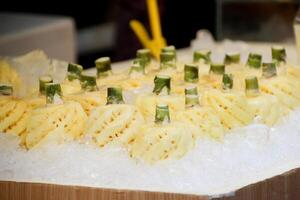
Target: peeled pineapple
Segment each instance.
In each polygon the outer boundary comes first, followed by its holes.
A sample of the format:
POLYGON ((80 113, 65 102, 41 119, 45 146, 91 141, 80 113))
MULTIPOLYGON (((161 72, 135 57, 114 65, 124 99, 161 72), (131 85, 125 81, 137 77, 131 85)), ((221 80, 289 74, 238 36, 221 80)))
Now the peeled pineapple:
POLYGON ((222 87, 222 76, 216 75, 202 75, 199 80, 198 87, 201 92, 203 92, 210 89, 221 89, 222 87))
POLYGON ((101 106, 94 109, 88 119, 87 126, 86 134, 91 135, 98 146, 103 147, 108 144, 128 145, 136 136, 140 132, 140 128, 144 121, 143 117, 135 106, 123 104, 110 104, 112 105, 101 106))
POLYGON ((299 92, 300 88, 299 82, 284 76, 279 76, 269 79, 263 80, 262 79, 260 89, 262 92, 276 96, 282 105, 288 110, 292 110, 300 106, 300 96, 299 92))
POLYGON ((241 127, 248 124, 252 122, 255 115, 253 110, 248 104, 245 96, 241 94, 234 92, 223 92, 216 90, 208 90, 203 96, 203 101, 204 105, 210 107, 213 111, 219 118, 222 124, 226 130, 230 130, 237 127, 241 127))
POLYGON ((151 84, 153 81, 153 77, 151 76, 142 76, 138 78, 132 78, 124 80, 120 83, 120 86, 125 90, 131 90, 139 88, 143 85, 146 84, 151 84))
POLYGON ((276 96, 275 96, 264 94, 265 95, 260 95, 256 97, 248 98, 248 102, 249 104, 253 109, 255 113, 255 115, 260 117, 261 118, 261 122, 267 125, 271 126, 275 124, 279 119, 282 115, 284 111, 284 109, 276 96))
POLYGON ((244 72, 245 70, 245 66, 243 64, 239 63, 234 63, 226 65, 226 73, 231 74, 233 74, 239 72, 244 72))
POLYGON ((46 98, 43 96, 35 96, 37 97, 32 97, 24 98, 24 100, 28 105, 31 109, 33 109, 44 106, 46 103, 46 98))
POLYGON ((125 72, 121 74, 114 74, 106 77, 102 77, 97 79, 97 86, 100 88, 104 86, 105 87, 113 86, 114 85, 118 84, 123 81, 123 80, 127 78, 126 72, 125 72))
POLYGON ((70 80, 65 80, 64 83, 61 84, 62 92, 65 95, 77 93, 81 91, 81 87, 80 82, 79 80, 75 80, 69 81, 70 80))
POLYGON ((69 102, 62 104, 54 104, 48 105, 44 107, 38 108, 32 111, 26 125, 26 129, 25 146, 29 149, 47 142, 51 140, 55 140, 57 142, 61 142, 68 138, 73 139, 79 138, 83 134, 87 117, 84 111, 79 103, 75 102, 69 102))
POLYGON ((30 108, 27 103, 21 100, 19 100, 11 98, 0 98, 0 132, 13 133, 13 134, 20 135, 24 133, 25 129, 26 122, 28 118, 30 112, 30 108))
POLYGON ((144 126, 139 134, 134 141, 130 149, 131 157, 140 158, 148 163, 152 163, 156 162, 160 160, 171 159, 178 159, 185 155, 188 151, 192 149, 194 145, 193 132, 196 130, 187 124, 177 122, 164 125, 154 125, 144 126))
POLYGON ((198 137, 202 134, 206 135, 215 139, 221 140, 223 138, 225 130, 224 129, 220 121, 220 120, 209 107, 194 107, 192 108, 178 112, 176 115, 176 120, 186 123, 190 123, 200 128, 196 136, 198 137))
MULTIPOLYGON (((147 53, 147 61, 142 55, 141 70, 115 74, 111 69, 110 59, 106 57, 96 60, 97 72, 97 81, 95 76, 85 75, 82 66, 75 64, 69 64, 67 78, 60 87, 58 83, 44 81, 45 91, 38 94, 33 88, 34 95, 27 93, 26 98, 20 100, 1 92, 0 100, 0 132, 19 134, 24 145, 30 149, 52 141, 61 142, 67 139, 78 139, 85 133, 92 138, 99 147, 118 145, 128 148, 132 157, 142 159, 149 163, 167 159, 178 159, 185 155, 194 145, 195 140, 205 135, 221 141, 226 131, 247 125, 253 121, 256 117, 260 118, 262 123, 272 126, 277 122, 282 115, 300 106, 300 69, 285 63, 285 59, 276 69, 275 63, 262 63, 261 55, 250 54, 246 66, 240 64, 240 57, 232 54, 227 56, 224 63, 212 63, 210 57, 210 51, 199 51, 194 59, 194 64, 185 65, 177 61, 174 47, 166 47, 162 52, 160 67, 152 69, 149 51, 143 49, 142 53, 147 53), (128 93, 137 96, 135 105, 124 104, 122 90, 135 90, 128 93), (257 86, 252 96, 253 88, 247 88, 244 80, 249 76, 255 76, 257 86), (153 94, 141 94, 143 89, 153 84, 154 79, 153 94), (194 95, 185 91, 191 87, 198 86, 194 95), (273 67, 271 71, 265 70, 269 65, 273 67), (66 104, 62 102, 61 97, 63 93, 66 104), (259 85, 256 77, 262 77, 259 85), (108 89, 107 95, 103 93, 104 89, 108 89), (191 71, 186 71, 189 67, 191 71)), ((10 83, 14 89, 18 87, 20 80, 16 72, 11 68, 7 62, 0 60, 0 83, 10 83)))
POLYGON ((170 110, 170 114, 171 116, 175 116, 178 111, 184 110, 185 106, 185 101, 184 96, 174 95, 165 95, 159 96, 151 94, 152 95, 140 95, 137 97, 136 104, 139 108, 145 119, 150 120, 154 119, 155 111, 155 106, 158 104, 166 104, 169 106, 170 110))
POLYGON ((300 68, 295 66, 289 65, 288 64, 286 71, 288 76, 290 76, 294 78, 299 79, 300 75, 300 68))
POLYGON ((5 60, 0 59, 0 83, 2 83, 11 84, 15 90, 18 90, 20 86, 21 82, 20 78, 17 72, 13 69, 11 67, 7 61, 5 60))
POLYGON ((300 67, 289 65, 285 66, 282 66, 286 68, 286 76, 290 79, 294 81, 300 85, 300 79, 299 81, 300 73, 300 67))
MULTIPOLYGON (((246 79, 245 75, 248 74, 248 72, 246 74, 245 71, 241 70, 242 71, 235 71, 232 73, 233 79, 233 89, 237 91, 244 91, 245 87, 245 77, 246 79)), ((251 73, 249 73, 249 74, 253 74, 251 73)))
POLYGON ((81 105, 88 116, 91 114, 92 110, 96 107, 105 105, 106 101, 105 95, 99 92, 101 91, 97 91, 95 92, 91 92, 72 94, 64 96, 64 100, 69 101, 75 101, 81 104, 81 105))
POLYGON ((199 76, 201 76, 209 74, 210 65, 207 63, 198 63, 198 67, 199 71, 198 70, 199 76))

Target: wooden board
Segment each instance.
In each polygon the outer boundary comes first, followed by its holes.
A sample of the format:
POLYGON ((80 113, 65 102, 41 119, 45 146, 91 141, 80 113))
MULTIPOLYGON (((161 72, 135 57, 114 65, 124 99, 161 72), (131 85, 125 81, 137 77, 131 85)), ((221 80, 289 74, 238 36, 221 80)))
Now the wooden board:
POLYGON ((89 187, 57 185, 53 184, 30 183, 6 181, 0 181, 0 200, 172 200, 206 200, 210 199, 217 200, 300 200, 300 169, 296 169, 286 173, 245 187, 237 191, 231 195, 217 198, 217 197, 190 195, 172 193, 152 192, 128 190, 106 189, 89 187))

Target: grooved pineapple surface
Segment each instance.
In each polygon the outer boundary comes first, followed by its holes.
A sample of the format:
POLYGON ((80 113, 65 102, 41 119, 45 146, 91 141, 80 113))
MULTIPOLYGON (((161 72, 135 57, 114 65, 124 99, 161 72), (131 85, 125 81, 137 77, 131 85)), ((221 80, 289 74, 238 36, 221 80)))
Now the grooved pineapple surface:
POLYGON ((98 146, 103 147, 108 144, 117 144, 128 145, 135 137, 139 132, 139 130, 144 121, 142 116, 135 106, 127 105, 107 105, 105 106, 97 107, 91 114, 88 120, 87 125, 86 134, 91 135, 98 146))
POLYGON ((23 132, 25 131, 25 123, 27 119, 29 116, 30 109, 26 102, 20 100, 16 100, 8 98, 2 98, 4 99, 0 99, 0 131, 2 132, 11 133, 19 135, 23 132))
POLYGON ((43 142, 47 142, 47 140, 56 138, 60 141, 62 141, 66 138, 76 138, 80 137, 83 133, 85 127, 85 123, 87 119, 87 117, 79 103, 73 102, 63 104, 59 105, 50 105, 33 110, 27 122, 26 129, 26 134, 25 143, 28 148, 32 148, 39 144, 42 144, 43 142))

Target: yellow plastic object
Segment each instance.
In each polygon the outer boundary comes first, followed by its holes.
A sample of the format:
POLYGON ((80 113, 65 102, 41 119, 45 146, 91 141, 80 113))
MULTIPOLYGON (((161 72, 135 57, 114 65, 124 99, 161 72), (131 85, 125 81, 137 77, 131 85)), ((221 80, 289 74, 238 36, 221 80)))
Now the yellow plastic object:
POLYGON ((136 136, 140 132, 140 128, 144 121, 143 117, 135 106, 123 104, 110 104, 112 105, 101 106, 94 109, 90 116, 87 123, 87 127, 86 134, 91 136, 99 147, 103 147, 109 144, 120 145, 127 146, 136 136))
POLYGON ((290 77, 280 76, 279 76, 269 79, 261 80, 260 89, 262 92, 276 96, 283 106, 290 110, 292 110, 300 106, 300 92, 299 94, 300 88, 300 82, 297 80, 290 77))
POLYGON ((152 39, 150 39, 149 35, 146 30, 144 26, 138 21, 136 20, 132 20, 130 21, 130 25, 136 35, 144 47, 150 49, 151 53, 155 56, 156 59, 159 59, 160 52, 162 48, 166 46, 166 42, 162 35, 161 28, 159 13, 157 4, 157 0, 147 0, 148 13, 149 15, 151 29, 152 35, 152 39))
POLYGON ((139 95, 136 100, 136 105, 138 106, 146 120, 153 121, 154 121, 155 117, 155 109, 157 104, 165 104, 169 106, 171 119, 172 121, 172 116, 175 116, 177 112, 185 109, 185 100, 184 96, 175 95, 165 95, 167 96, 161 95, 163 96, 151 94, 149 95, 139 95))
POLYGON ((106 104, 106 97, 98 91, 94 91, 96 92, 89 92, 74 94, 67 95, 63 97, 64 100, 69 101, 74 101, 80 103, 87 115, 89 116, 93 109, 99 106, 102 106, 106 104))
POLYGON ((13 134, 20 135, 24 133, 25 129, 25 124, 29 115, 30 111, 30 109, 26 102, 24 101, 11 98, 1 98, 0 101, 0 132, 10 133, 13 134))
POLYGON ((188 151, 192 149, 194 145, 193 133, 195 130, 189 124, 185 124, 177 122, 164 125, 150 125, 143 127, 140 134, 136 138, 132 144, 130 149, 130 153, 131 157, 138 158, 143 160, 148 163, 154 163, 161 160, 170 159, 178 159, 185 155, 188 151))
POLYGON ((142 23, 137 20, 131 20, 130 23, 130 25, 136 35, 140 41, 143 46, 151 50, 152 52, 151 45, 150 37, 142 23))
POLYGON ((197 134, 196 136, 198 137, 202 135, 202 134, 218 140, 222 140, 224 135, 225 130, 224 129, 219 118, 218 117, 213 111, 213 110, 208 107, 193 107, 176 113, 176 120, 177 120, 184 123, 190 123, 200 128, 200 130, 197 134))
POLYGON ((83 134, 87 117, 84 111, 79 103, 75 102, 69 102, 64 104, 58 104, 48 105, 44 107, 38 108, 32 111, 30 116, 27 121, 26 127, 26 131, 25 144, 28 149, 41 145, 50 141, 62 142, 66 139, 74 139, 78 138, 83 134))
POLYGON ((149 15, 150 23, 151 27, 152 35, 155 40, 158 39, 162 38, 161 27, 160 21, 159 12, 157 4, 157 0, 147 0, 148 11, 149 15))
POLYGON ((203 96, 203 102, 205 106, 209 106, 213 111, 219 118, 222 124, 226 130, 230 130, 237 127, 241 127, 246 125, 253 121, 255 115, 253 109, 249 105, 245 96, 241 94, 232 92, 223 92, 216 90, 211 89, 211 90, 205 92, 203 96))
POLYGON ((279 120, 282 115, 283 117, 284 109, 276 96, 266 94, 262 94, 256 97, 249 97, 248 100, 249 105, 254 109, 255 115, 261 118, 260 121, 265 124, 271 126, 275 124, 279 120))

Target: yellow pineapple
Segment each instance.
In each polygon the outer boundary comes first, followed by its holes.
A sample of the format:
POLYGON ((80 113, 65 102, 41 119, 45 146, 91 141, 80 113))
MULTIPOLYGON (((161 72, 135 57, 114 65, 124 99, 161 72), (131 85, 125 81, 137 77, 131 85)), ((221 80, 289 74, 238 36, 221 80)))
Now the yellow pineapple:
POLYGON ((83 134, 87 117, 84 111, 79 103, 75 102, 69 102, 62 104, 53 104, 38 108, 32 111, 30 116, 27 121, 26 127, 25 146, 29 149, 47 142, 50 140, 54 140, 57 142, 62 142, 66 139, 77 139, 83 134))
POLYGON ((283 114, 284 110, 281 105, 277 97, 272 95, 263 94, 256 97, 250 98, 248 98, 248 102, 254 111, 256 116, 258 116, 261 118, 261 122, 267 125, 271 126, 275 124, 280 118, 283 114))
POLYGON ((201 49, 203 50, 198 50, 194 51, 193 56, 193 63, 197 64, 198 68, 199 77, 201 77, 209 74, 210 69, 211 57, 211 51, 207 49, 201 49))
POLYGON ((196 136, 198 137, 202 135, 205 135, 218 140, 222 140, 224 135, 225 130, 224 129, 217 115, 208 107, 193 107, 193 108, 178 112, 175 119, 180 122, 186 123, 190 123, 200 128, 200 130, 197 134, 196 136))
POLYGON ((245 67, 240 61, 240 53, 236 52, 228 52, 230 53, 226 53, 224 59, 224 63, 226 66, 226 73, 230 74, 234 74, 236 72, 240 72, 244 70, 245 68, 245 67))
POLYGON ((61 85, 62 91, 64 95, 72 94, 77 93, 81 91, 81 87, 80 82, 79 80, 75 80, 69 81, 70 80, 65 80, 61 85))
POLYGON ((170 159, 178 159, 185 155, 186 153, 194 147, 194 138, 199 130, 192 126, 188 123, 186 124, 178 122, 170 122, 170 117, 169 113, 168 106, 164 104, 156 106, 155 124, 151 124, 143 126, 143 127, 133 142, 130 148, 130 153, 131 157, 138 158, 143 160, 148 163, 154 163, 161 160, 170 159))
POLYGON ((184 98, 183 96, 173 95, 162 96, 150 95, 140 95, 137 97, 136 104, 140 110, 143 115, 147 120, 154 119, 155 113, 155 106, 158 104, 166 104, 169 106, 171 115, 174 116, 177 114, 175 113, 181 110, 184 110, 184 98))
POLYGON ((105 98, 104 94, 100 93, 100 91, 96 91, 94 92, 87 92, 83 93, 83 92, 75 94, 65 95, 64 98, 65 101, 74 101, 80 103, 87 115, 89 116, 94 108, 96 107, 105 105, 106 101, 106 96, 105 98))
POLYGON ((246 94, 248 102, 250 106, 254 111, 255 115, 259 117, 261 122, 270 126, 274 125, 284 113, 284 109, 276 96, 262 93, 260 93, 259 88, 258 79, 254 76, 250 76, 245 79, 246 90, 246 94))
POLYGON ((204 93, 203 98, 203 105, 210 107, 213 111, 219 118, 222 124, 226 130, 229 130, 237 127, 241 127, 246 125, 252 122, 254 117, 254 112, 247 102, 247 100, 245 96, 239 93, 231 91, 226 92, 222 92, 218 90, 209 90, 204 93))
POLYGON ((82 91, 78 93, 66 95, 65 94, 63 99, 67 101, 75 101, 81 104, 87 115, 90 115, 91 111, 96 107, 100 106, 105 105, 105 96, 102 89, 99 91, 97 87, 96 78, 95 76, 85 75, 87 74, 81 74, 80 84, 81 84, 82 91))
POLYGON ((53 83, 53 80, 51 76, 45 75, 46 76, 41 76, 39 79, 39 90, 34 91, 31 95, 27 95, 23 100, 28 104, 31 109, 33 109, 46 105, 45 89, 45 85, 48 83, 53 83))
POLYGON ((44 106, 45 104, 46 106, 46 100, 45 96, 36 96, 34 97, 27 97, 23 99, 28 105, 31 109, 33 109, 44 106))
POLYGON ((45 83, 46 105, 32 110, 26 124, 26 130, 25 135, 22 139, 25 145, 29 149, 53 141, 58 142, 62 142, 66 139, 77 139, 82 135, 85 128, 87 117, 83 109, 79 103, 70 101, 71 102, 64 103, 61 99, 61 93, 62 93, 60 84, 54 83, 45 83))
POLYGON ((131 90, 139 88, 144 85, 147 84, 151 84, 153 80, 154 76, 152 75, 145 75, 145 71, 144 67, 139 64, 133 64, 133 65, 130 70, 130 73, 129 78, 119 81, 119 83, 115 83, 115 85, 118 85, 125 90, 131 90))
POLYGON ((67 71, 67 75, 65 81, 61 84, 61 88, 64 95, 72 94, 77 93, 81 91, 81 86, 80 82, 81 76, 83 69, 84 68, 80 65, 72 63, 69 63, 68 66, 67 71))
POLYGON ((107 105, 97 107, 93 110, 88 119, 86 133, 93 138, 95 142, 98 146, 103 147, 109 144, 128 145, 135 137, 139 132, 140 127, 145 122, 137 107, 132 105, 124 104, 121 88, 107 88, 107 105))
POLYGON ((200 76, 200 79, 198 85, 200 91, 202 92, 209 89, 221 89, 222 87, 222 77, 225 72, 225 65, 221 63, 211 63, 210 65, 209 74, 205 74, 200 76))
POLYGON ((300 106, 300 95, 298 91, 300 90, 300 84, 296 81, 288 77, 282 76, 278 76, 269 79, 261 80, 260 90, 264 93, 276 96, 282 105, 286 108, 286 113, 288 110, 292 110, 300 106))
POLYGON ((198 127, 199 131, 197 131, 197 134, 195 138, 205 135, 209 136, 215 139, 222 140, 224 133, 224 129, 219 119, 213 112, 209 107, 204 107, 199 104, 200 100, 199 99, 197 86, 193 86, 185 88, 185 104, 186 108, 184 111, 180 111, 176 113, 176 115, 175 119, 178 121, 185 123, 189 123, 197 127, 198 127))
POLYGON ((286 76, 290 78, 294 81, 299 83, 300 85, 300 79, 299 81, 300 73, 300 67, 289 64, 285 65, 287 66, 282 66, 286 68, 286 76))
POLYGON ((153 90, 153 94, 142 94, 138 96, 136 100, 136 104, 141 111, 146 120, 150 120, 154 119, 155 112, 155 108, 157 104, 166 104, 169 106, 171 114, 175 116, 175 113, 180 110, 184 110, 184 98, 185 97, 174 94, 170 94, 170 90, 171 78, 170 76, 162 75, 157 75, 154 80, 155 85, 153 90))
POLYGON ((12 96, 14 91, 12 90, 14 89, 12 85, 8 84, 1 84, 0 87, 0 132, 10 133, 14 134, 19 135, 23 134, 25 129, 25 124, 29 115, 31 109, 25 101, 16 98, 12 96))
POLYGON ((93 110, 88 120, 86 133, 92 137, 98 146, 103 147, 108 144, 128 145, 135 137, 140 131, 140 126, 144 123, 144 119, 135 106, 122 104, 111 104, 113 105, 100 106, 93 110))
POLYGON ((18 91, 21 83, 21 80, 16 70, 14 70, 6 60, 2 59, 0 59, 0 83, 3 83, 12 85, 15 91, 18 91))
POLYGON ((2 98, 4 97, 0 98, 0 132, 10 133, 18 135, 24 134, 26 122, 31 110, 27 103, 24 101, 12 98, 2 98))

